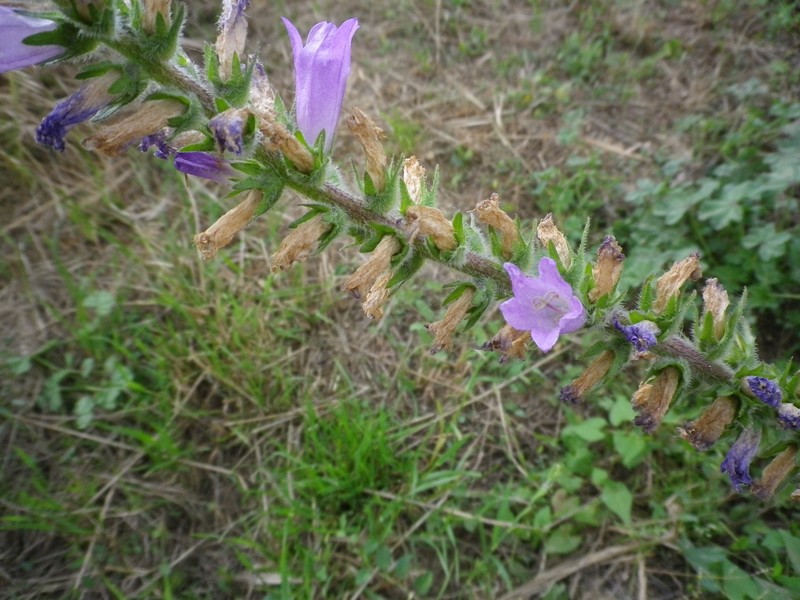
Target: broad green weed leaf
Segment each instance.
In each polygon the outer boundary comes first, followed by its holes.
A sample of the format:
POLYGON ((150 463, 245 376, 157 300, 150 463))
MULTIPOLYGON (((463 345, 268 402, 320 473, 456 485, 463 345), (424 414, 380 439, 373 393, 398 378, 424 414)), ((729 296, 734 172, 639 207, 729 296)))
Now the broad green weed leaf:
POLYGON ((636 414, 631 405, 630 399, 623 396, 618 396, 615 401, 615 402, 609 411, 609 421, 612 426, 617 427, 627 422, 631 422, 635 418, 636 414))
POLYGON ((631 468, 639 464, 644 456, 647 454, 647 443, 644 437, 637 432, 615 431, 612 436, 614 448, 620 455, 622 459, 622 464, 627 468, 631 468))
POLYGON ((572 526, 568 524, 559 527, 550 534, 544 544, 545 551, 549 554, 569 554, 578 548, 582 542, 581 536, 574 534, 572 526))
POLYGON ((595 442, 604 439, 605 435, 603 431, 606 425, 606 421, 600 417, 595 417, 574 425, 570 425, 564 428, 562 435, 567 436, 571 435, 576 436, 588 442, 595 442))
POLYGON ((633 498, 632 494, 625 485, 619 482, 609 481, 604 484, 601 494, 601 499, 604 504, 626 524, 631 524, 631 513, 633 498))
POLYGON ((103 290, 98 290, 85 297, 82 303, 84 307, 94 309, 99 317, 103 317, 109 315, 115 306, 115 299, 114 295, 107 291, 103 290))
POLYGON ((783 540, 789 560, 796 575, 800 575, 800 538, 793 536, 788 531, 782 530, 778 530, 783 540))

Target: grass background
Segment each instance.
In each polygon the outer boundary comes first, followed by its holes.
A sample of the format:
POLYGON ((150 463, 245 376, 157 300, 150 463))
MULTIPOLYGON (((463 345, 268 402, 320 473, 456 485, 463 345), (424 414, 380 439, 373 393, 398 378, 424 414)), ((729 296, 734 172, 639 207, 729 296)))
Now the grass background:
MULTIPOLYGON (((190 240, 226 210, 225 188, 185 180, 163 162, 132 152, 124 159, 102 159, 79 146, 89 127, 77 128, 65 153, 56 155, 34 145, 32 131, 54 103, 76 89, 73 67, 8 73, 0 78, 0 201, 4 216, 0 238, 0 369, 0 596, 10 598, 574 598, 795 597, 800 591, 800 530, 786 488, 767 504, 736 496, 717 469, 727 444, 700 456, 677 439, 673 428, 702 407, 678 406, 653 437, 633 429, 628 399, 640 373, 633 371, 574 411, 556 404, 557 389, 581 371, 582 338, 573 335, 548 355, 503 365, 474 349, 500 326, 499 314, 490 315, 448 352, 430 356, 424 323, 436 320, 450 272, 432 268, 396 295, 381 322, 369 322, 338 286, 361 260, 344 242, 277 277, 269 273, 269 259, 297 210, 290 196, 211 262, 201 262, 190 240)), ((612 230, 627 252, 626 281, 630 283, 699 247, 707 276, 718 276, 733 295, 750 288, 756 335, 767 358, 785 360, 798 348, 798 149, 800 66, 797 7, 782 0, 612 1, 410 0, 370 4, 322 1, 252 4, 250 48, 259 50, 275 88, 290 102, 292 87, 291 49, 278 17, 289 16, 302 32, 318 21, 359 17, 346 107, 360 107, 386 126, 389 150, 441 168, 443 207, 466 210, 496 190, 509 210, 528 220, 551 213, 574 242, 590 215, 595 243, 612 230)), ((196 52, 213 29, 217 3, 191 4, 186 43, 196 52)), ((355 141, 340 130, 334 154, 345 163, 358 154, 355 141)))

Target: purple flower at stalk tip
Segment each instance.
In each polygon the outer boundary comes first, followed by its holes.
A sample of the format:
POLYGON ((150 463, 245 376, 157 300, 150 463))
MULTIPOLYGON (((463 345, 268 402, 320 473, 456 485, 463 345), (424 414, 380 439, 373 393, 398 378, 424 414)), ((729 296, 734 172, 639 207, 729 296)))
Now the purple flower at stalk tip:
POLYGON ((317 23, 309 32, 304 45, 297 29, 288 19, 283 18, 292 45, 295 70, 295 98, 297 125, 308 143, 313 145, 321 133, 325 132, 325 153, 330 152, 342 105, 350 68, 351 41, 358 27, 358 21, 354 18, 346 20, 337 28, 334 24, 326 22, 317 23))
POLYGON ((778 419, 782 426, 787 429, 800 429, 800 408, 790 403, 782 403, 777 407, 778 419))
POLYGON ((586 323, 586 311, 568 283, 560 275, 555 261, 546 257, 540 260, 538 268, 539 276, 534 278, 524 275, 518 267, 511 263, 503 264, 510 278, 514 297, 502 303, 500 309, 507 323, 513 328, 524 331, 530 331, 532 339, 543 352, 548 352, 555 344, 560 334, 575 332, 586 323))
POLYGON ((157 132, 143 137, 138 147, 141 152, 146 153, 151 147, 155 147, 154 156, 161 159, 166 159, 171 155, 175 153, 175 151, 167 142, 165 133, 162 130, 157 132))
POLYGON ((632 345, 635 351, 639 354, 645 353, 648 349, 657 344, 658 341, 656 336, 660 331, 659 327, 654 323, 650 321, 642 321, 636 324, 628 326, 623 325, 615 318, 613 322, 616 329, 620 331, 628 342, 632 345))
POLYGON ((761 436, 760 433, 749 427, 742 431, 739 437, 729 450, 720 467, 720 471, 728 475, 732 486, 738 493, 742 493, 742 487, 752 485, 752 479, 749 473, 750 464, 758 451, 761 436))
POLYGON ((61 152, 66 148, 64 139, 69 130, 81 123, 93 117, 110 103, 114 97, 106 91, 116 81, 118 74, 112 71, 101 77, 94 79, 66 99, 57 104, 53 110, 44 118, 36 130, 36 142, 61 152))
POLYGON ((765 404, 774 408, 778 408, 782 400, 782 392, 779 386, 774 382, 763 377, 750 376, 745 378, 744 383, 746 387, 745 391, 749 391, 752 395, 765 404))
POLYGON ((240 109, 229 109, 213 117, 209 122, 209 127, 215 139, 219 151, 224 152, 231 152, 237 155, 241 155, 244 143, 243 136, 248 113, 244 110, 240 109))
POLYGON ((37 64, 57 57, 65 52, 65 48, 53 45, 38 46, 25 44, 24 39, 35 34, 53 30, 57 27, 57 23, 51 20, 25 16, 8 7, 0 7, 0 73, 37 64))
POLYGON ((214 154, 206 152, 178 152, 175 157, 174 166, 177 170, 187 174, 212 180, 222 183, 235 173, 231 166, 222 158, 214 154))

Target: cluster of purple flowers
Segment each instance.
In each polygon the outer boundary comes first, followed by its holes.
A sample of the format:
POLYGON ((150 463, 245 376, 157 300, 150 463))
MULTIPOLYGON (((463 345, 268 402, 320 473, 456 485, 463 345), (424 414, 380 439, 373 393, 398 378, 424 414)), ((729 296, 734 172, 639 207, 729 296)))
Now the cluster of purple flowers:
MULTIPOLYGON (((313 145, 321 134, 325 136, 324 152, 331 151, 350 70, 351 43, 358 26, 357 19, 349 19, 339 27, 325 21, 312 27, 304 44, 296 27, 289 20, 283 19, 292 45, 295 67, 295 101, 297 125, 307 142, 313 145)), ((211 119, 209 127, 217 144, 219 154, 204 152, 176 152, 170 148, 161 132, 153 132, 142 140, 140 148, 143 152, 156 145, 156 156, 163 158, 175 154, 174 168, 185 173, 219 181, 225 180, 233 174, 230 164, 221 154, 226 153, 241 155, 244 149, 244 119, 240 112, 227 111, 211 119)), ((55 29, 58 25, 55 21, 27 16, 7 7, 0 7, 0 72, 23 68, 57 58, 65 53, 65 48, 58 46, 43 46, 26 43, 26 39, 35 34, 55 29)), ((36 133, 37 141, 58 151, 65 150, 64 137, 71 128, 95 116, 114 99, 107 91, 112 82, 95 80, 58 104, 42 122, 36 133)), ((222 27, 234 28, 243 22, 248 0, 230 3, 227 20, 223 19, 222 27)))

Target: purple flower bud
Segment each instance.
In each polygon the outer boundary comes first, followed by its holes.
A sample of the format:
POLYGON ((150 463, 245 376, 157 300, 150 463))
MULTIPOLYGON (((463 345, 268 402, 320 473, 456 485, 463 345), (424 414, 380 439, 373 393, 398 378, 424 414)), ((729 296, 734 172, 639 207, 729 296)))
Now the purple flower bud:
POLYGON ((752 479, 749 473, 750 464, 758 451, 761 436, 760 433, 751 428, 746 428, 742 432, 736 442, 732 445, 720 467, 720 471, 728 475, 732 485, 737 492, 741 493, 744 486, 748 486, 752 484, 752 479))
POLYGON ((628 342, 632 345, 637 354, 645 353, 648 349, 657 344, 657 340, 656 336, 660 331, 659 327, 654 323, 650 321, 643 321, 633 325, 627 326, 623 325, 615 318, 613 322, 616 329, 620 331, 628 342))
POLYGON ((753 396, 765 404, 774 408, 778 408, 782 400, 782 392, 779 386, 774 382, 763 377, 749 376, 744 379, 743 386, 746 393, 753 396))
POLYGON ((543 352, 549 351, 554 346, 560 334, 574 332, 582 327, 586 321, 586 311, 568 283, 560 276, 556 263, 546 256, 539 261, 539 276, 535 278, 525 276, 518 267, 510 262, 503 265, 510 277, 514 297, 502 303, 500 309, 507 323, 515 329, 530 331, 532 339, 543 352))
POLYGON ((59 103, 55 107, 42 121, 36 131, 36 142, 49 147, 60 152, 65 149, 64 137, 70 129, 94 116, 109 104, 113 98, 107 91, 111 84, 117 79, 118 75, 112 71, 101 77, 93 80, 66 99, 59 103))
POLYGON ((231 152, 240 156, 243 150, 243 134, 248 114, 246 110, 240 109, 229 109, 213 117, 209 122, 209 127, 214 136, 218 149, 222 152, 231 152))
POLYGON ((298 127, 309 144, 314 144, 321 133, 325 130, 325 153, 330 152, 342 105, 350 68, 350 56, 352 39, 358 27, 358 19, 348 19, 338 28, 332 23, 322 22, 315 25, 310 31, 304 46, 297 28, 287 19, 282 18, 289 34, 294 56, 296 94, 295 92, 296 115, 298 127))
POLYGON ((790 403, 781 403, 777 409, 778 419, 782 426, 788 429, 800 429, 800 408, 790 403))
POLYGON ((162 130, 153 134, 143 137, 138 147, 141 152, 145 153, 152 147, 156 148, 154 155, 155 156, 161 159, 166 159, 171 155, 175 153, 175 150, 167 143, 166 136, 162 130))
POLYGON ((175 157, 174 164, 175 168, 180 171, 187 174, 212 180, 222 183, 234 174, 234 171, 226 161, 217 155, 205 152, 178 152, 175 157))
POLYGON ((25 38, 35 34, 53 30, 58 26, 54 21, 21 15, 9 7, 0 7, 0 73, 37 64, 57 57, 65 52, 65 47, 51 45, 41 46, 29 45, 24 43, 25 38))

